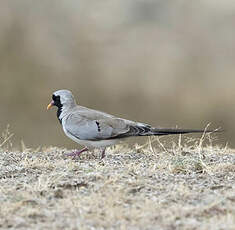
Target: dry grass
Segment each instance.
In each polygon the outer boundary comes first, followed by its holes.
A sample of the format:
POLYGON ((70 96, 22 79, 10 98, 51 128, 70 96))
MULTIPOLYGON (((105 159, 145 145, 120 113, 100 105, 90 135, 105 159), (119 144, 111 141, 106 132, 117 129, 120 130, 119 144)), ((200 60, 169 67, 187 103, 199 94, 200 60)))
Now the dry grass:
POLYGON ((235 151, 230 149, 210 146, 203 147, 202 140, 189 141, 184 147, 180 140, 169 147, 158 139, 158 144, 153 144, 154 140, 149 140, 146 145, 131 147, 120 145, 108 149, 106 158, 101 161, 99 151, 83 154, 80 158, 72 159, 64 155, 68 150, 52 147, 39 150, 30 150, 23 146, 23 151, 11 151, 2 145, 0 152, 0 229, 119 229, 224 229, 235 229, 235 151))

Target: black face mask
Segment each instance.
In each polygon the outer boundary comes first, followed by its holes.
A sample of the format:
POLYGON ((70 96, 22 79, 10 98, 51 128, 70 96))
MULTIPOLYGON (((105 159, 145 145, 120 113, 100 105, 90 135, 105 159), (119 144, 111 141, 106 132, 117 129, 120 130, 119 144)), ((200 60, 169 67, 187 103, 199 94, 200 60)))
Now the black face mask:
POLYGON ((53 101, 53 105, 57 107, 58 107, 57 114, 57 118, 58 118, 61 124, 61 122, 62 122, 60 118, 59 118, 61 113, 62 113, 62 109, 63 105, 61 103, 60 96, 55 96, 53 93, 52 97, 53 101))

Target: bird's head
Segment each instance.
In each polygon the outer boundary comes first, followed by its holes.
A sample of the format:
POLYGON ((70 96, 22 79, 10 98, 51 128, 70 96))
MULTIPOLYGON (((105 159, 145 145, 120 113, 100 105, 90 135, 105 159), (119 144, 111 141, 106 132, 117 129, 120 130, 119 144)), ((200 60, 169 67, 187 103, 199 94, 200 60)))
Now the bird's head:
POLYGON ((76 102, 72 94, 69 90, 57 90, 59 91, 55 91, 52 96, 52 101, 48 104, 47 109, 48 111, 51 107, 55 106, 59 108, 58 109, 66 108, 70 108, 76 105, 76 102))

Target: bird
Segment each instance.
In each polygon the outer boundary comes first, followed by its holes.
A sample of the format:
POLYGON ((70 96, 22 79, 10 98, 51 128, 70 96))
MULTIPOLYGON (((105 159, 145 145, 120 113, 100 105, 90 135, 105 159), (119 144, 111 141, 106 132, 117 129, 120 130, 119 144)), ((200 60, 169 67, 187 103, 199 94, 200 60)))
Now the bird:
POLYGON ((78 105, 71 91, 64 89, 55 91, 52 95, 52 101, 47 105, 47 110, 54 106, 57 107, 57 117, 61 125, 66 136, 85 148, 76 151, 67 155, 72 156, 79 156, 83 152, 87 151, 90 149, 99 148, 102 152, 102 157, 104 159, 106 147, 114 145, 125 138, 140 136, 158 136, 176 134, 198 133, 211 132, 213 131, 209 130, 186 129, 172 128, 155 128, 148 124, 129 120, 117 117, 104 112, 103 112, 78 105))

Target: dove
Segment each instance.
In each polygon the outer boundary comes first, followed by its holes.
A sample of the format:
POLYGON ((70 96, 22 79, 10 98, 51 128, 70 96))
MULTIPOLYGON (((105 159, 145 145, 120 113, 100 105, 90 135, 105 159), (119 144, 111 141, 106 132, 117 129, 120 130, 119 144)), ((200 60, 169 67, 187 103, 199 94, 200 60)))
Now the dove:
POLYGON ((102 158, 105 158, 105 151, 106 147, 114 145, 118 142, 125 138, 140 136, 146 137, 147 136, 157 136, 177 134, 197 133, 212 132, 208 130, 185 129, 171 128, 156 128, 144 123, 128 120, 111 115, 107 113, 85 107, 78 105, 72 93, 68 90, 58 90, 52 94, 52 100, 47 107, 48 111, 53 106, 57 106, 57 117, 61 125, 66 136, 84 147, 83 149, 69 154, 71 156, 77 156, 90 149, 99 148, 102 152, 102 158))

